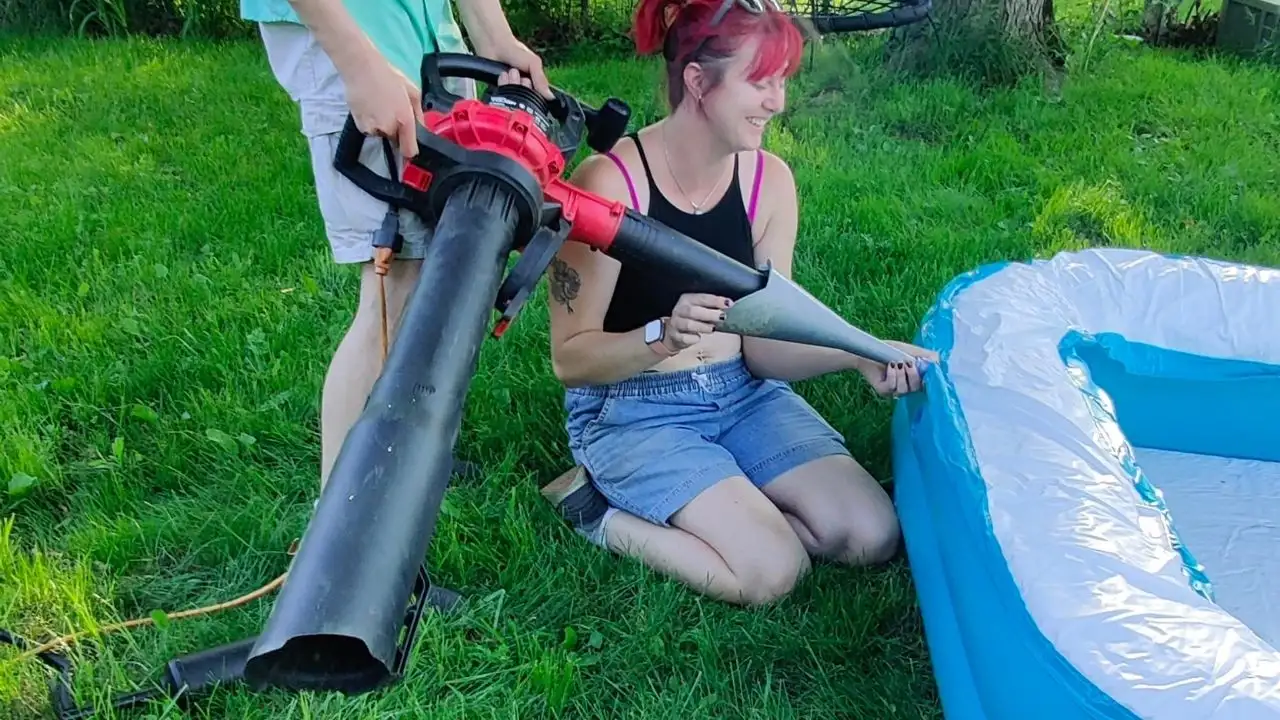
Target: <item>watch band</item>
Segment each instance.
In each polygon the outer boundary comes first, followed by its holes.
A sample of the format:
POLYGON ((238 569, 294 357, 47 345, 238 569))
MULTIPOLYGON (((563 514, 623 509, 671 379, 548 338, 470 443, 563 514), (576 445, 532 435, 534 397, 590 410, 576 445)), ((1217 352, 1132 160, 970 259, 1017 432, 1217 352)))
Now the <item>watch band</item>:
POLYGON ((672 357, 677 353, 666 346, 661 339, 659 340, 648 343, 648 346, 655 352, 665 357, 672 357))

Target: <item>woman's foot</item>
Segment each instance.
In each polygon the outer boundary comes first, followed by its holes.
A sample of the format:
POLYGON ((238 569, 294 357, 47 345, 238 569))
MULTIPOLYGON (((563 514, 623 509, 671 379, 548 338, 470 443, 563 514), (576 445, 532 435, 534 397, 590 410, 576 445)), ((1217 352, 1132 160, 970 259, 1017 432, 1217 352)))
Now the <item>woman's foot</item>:
POLYGON ((541 493, 564 520, 580 535, 601 548, 608 549, 605 532, 607 523, 618 510, 609 506, 608 501, 591 482, 583 466, 575 466, 541 489, 541 493))

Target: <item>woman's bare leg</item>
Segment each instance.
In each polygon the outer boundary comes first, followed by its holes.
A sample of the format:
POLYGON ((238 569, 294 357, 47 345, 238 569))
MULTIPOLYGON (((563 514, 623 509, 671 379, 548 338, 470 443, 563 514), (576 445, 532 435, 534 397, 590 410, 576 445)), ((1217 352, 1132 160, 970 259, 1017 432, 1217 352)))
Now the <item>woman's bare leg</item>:
POLYGON ((874 478, 854 460, 846 456, 827 456, 790 470, 764 486, 763 493, 784 513, 795 532, 811 555, 851 565, 878 564, 889 560, 898 552, 900 532, 895 510, 889 496, 874 478))
POLYGON ((744 605, 768 604, 788 594, 811 566, 804 545, 778 509, 743 476, 727 478, 703 492, 671 518, 671 527, 664 527, 621 511, 612 515, 605 528, 605 540, 612 551, 640 560, 651 568, 721 601, 744 605))
POLYGON ((624 513, 617 513, 606 527, 606 540, 611 550, 640 560, 653 569, 680 581, 698 591, 726 602, 745 605, 767 604, 787 595, 810 568, 808 555, 801 541, 780 511, 744 477, 738 476, 721 481, 701 494, 671 518, 670 527, 663 527, 624 513))

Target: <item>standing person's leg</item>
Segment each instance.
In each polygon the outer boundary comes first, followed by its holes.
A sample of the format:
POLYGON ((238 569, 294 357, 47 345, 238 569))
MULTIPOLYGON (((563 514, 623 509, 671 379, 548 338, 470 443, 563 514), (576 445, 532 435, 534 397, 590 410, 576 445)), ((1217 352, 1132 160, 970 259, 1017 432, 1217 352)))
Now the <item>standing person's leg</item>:
MULTIPOLYGON (((387 214, 388 206, 360 189, 333 168, 333 157, 349 111, 343 79, 310 30, 299 24, 273 23, 260 26, 272 72, 299 108, 302 134, 307 138, 319 208, 334 262, 345 265, 360 264, 360 285, 354 315, 329 364, 323 388, 321 418, 322 430, 321 489, 350 429, 363 410, 367 397, 382 369, 382 297, 373 264, 373 238, 387 214)), ((418 278, 429 235, 419 219, 408 211, 397 213, 404 244, 385 277, 388 344, 394 340, 400 317, 418 278)), ((367 138, 360 161, 384 177, 390 176, 380 138, 367 138)))
MULTIPOLYGON (((368 396, 382 369, 382 310, 379 280, 372 263, 366 262, 361 267, 359 298, 354 317, 331 359, 324 382, 321 413, 321 488, 323 488, 348 432, 362 413, 368 396)), ((421 266, 421 260, 397 258, 384 278, 386 297, 388 343, 394 342, 399 319, 417 281, 421 266)))

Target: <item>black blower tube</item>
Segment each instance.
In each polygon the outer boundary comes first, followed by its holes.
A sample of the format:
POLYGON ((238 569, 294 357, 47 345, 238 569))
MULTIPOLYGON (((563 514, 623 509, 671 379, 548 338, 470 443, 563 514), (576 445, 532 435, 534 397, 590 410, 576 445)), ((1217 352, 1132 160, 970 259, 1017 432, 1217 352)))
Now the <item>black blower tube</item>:
POLYGON ((348 694, 366 692, 390 682, 408 603, 434 531, 442 498, 450 479, 454 446, 461 426, 462 410, 513 242, 517 211, 507 186, 478 176, 455 189, 446 202, 423 261, 420 279, 406 308, 387 361, 361 415, 348 434, 270 616, 245 665, 244 680, 254 689, 337 690, 348 694))
POLYGON ((648 217, 627 208, 607 254, 628 266, 645 266, 653 269, 668 271, 675 278, 680 291, 716 294, 736 300, 759 290, 767 284, 767 274, 735 260, 648 217))

